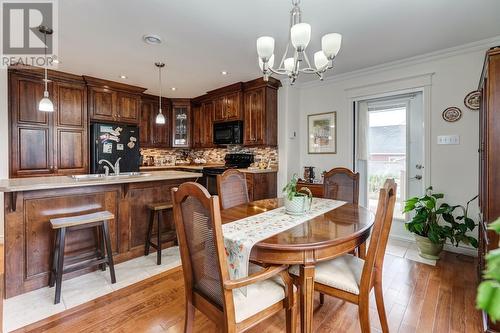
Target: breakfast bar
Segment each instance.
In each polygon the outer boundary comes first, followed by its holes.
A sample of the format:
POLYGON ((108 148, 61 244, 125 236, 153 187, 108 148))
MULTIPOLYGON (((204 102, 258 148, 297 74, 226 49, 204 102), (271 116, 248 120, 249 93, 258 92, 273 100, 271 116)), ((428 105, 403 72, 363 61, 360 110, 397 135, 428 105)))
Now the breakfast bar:
MULTIPOLYGON (((116 176, 91 175, 44 177, 0 180, 0 191, 5 193, 4 211, 5 215, 5 249, 4 256, 5 264, 4 287, 6 299, 48 285, 54 236, 49 223, 50 219, 86 214, 101 211, 107 211, 113 214, 116 219, 109 221, 112 252, 116 264, 144 254, 144 243, 148 227, 148 205, 158 202, 171 202, 171 189, 187 181, 195 181, 203 174, 193 172, 171 171, 151 171, 138 173, 127 173, 116 176)), ((91 229, 81 229, 67 234, 65 253, 83 257, 92 253, 97 246, 95 232, 91 229)), ((88 272, 91 268, 64 275, 65 279, 88 272)), ((164 216, 169 224, 173 223, 170 210, 164 216)))

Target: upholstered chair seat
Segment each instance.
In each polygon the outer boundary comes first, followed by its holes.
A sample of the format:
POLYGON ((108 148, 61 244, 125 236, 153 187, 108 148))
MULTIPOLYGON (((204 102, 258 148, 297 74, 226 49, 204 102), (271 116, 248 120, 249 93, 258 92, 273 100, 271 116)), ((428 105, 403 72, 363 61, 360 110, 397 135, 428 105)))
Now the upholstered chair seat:
MULTIPOLYGON (((361 283, 361 276, 364 264, 364 260, 352 255, 348 254, 332 260, 320 263, 315 266, 315 282, 348 292, 354 294, 359 295, 360 281, 361 283)), ((292 275, 299 276, 299 266, 292 266, 289 271, 292 275)))

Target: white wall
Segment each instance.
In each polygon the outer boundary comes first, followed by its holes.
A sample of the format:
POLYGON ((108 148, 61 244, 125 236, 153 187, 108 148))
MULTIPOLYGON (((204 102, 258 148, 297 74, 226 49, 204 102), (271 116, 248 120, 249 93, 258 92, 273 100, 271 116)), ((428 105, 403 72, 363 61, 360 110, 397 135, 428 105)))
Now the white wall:
MULTIPOLYGON (((301 174, 304 166, 315 166, 317 173, 339 166, 353 167, 353 131, 350 90, 362 87, 433 73, 430 91, 430 104, 430 145, 430 175, 428 182, 434 186, 435 190, 444 192, 448 202, 455 204, 463 204, 478 193, 478 112, 468 110, 462 103, 467 92, 477 89, 485 53, 489 46, 500 45, 500 37, 493 40, 483 41, 444 51, 336 76, 324 82, 303 83, 293 98, 299 101, 299 110, 289 107, 287 116, 294 119, 293 123, 286 123, 290 130, 296 130, 298 124, 298 136, 293 149, 288 148, 288 154, 299 155, 298 163, 287 163, 288 174, 295 172, 301 174), (337 154, 314 155, 307 152, 307 114, 337 111, 337 154), (448 123, 443 120, 441 114, 444 109, 450 106, 459 106, 463 113, 462 119, 455 123, 448 123), (460 138, 460 145, 436 145, 437 135, 458 134, 460 138)), ((290 142, 280 142, 280 153, 284 145, 290 142)), ((297 156, 287 156, 289 161, 297 156)), ((475 217, 477 206, 472 211, 475 217)))
MULTIPOLYGON (((7 70, 3 68, 0 68, 0 179, 4 179, 8 178, 8 168, 9 162, 8 141, 8 91, 7 70)), ((4 194, 0 193, 0 240, 3 244, 4 232, 4 224, 3 195, 4 194)))

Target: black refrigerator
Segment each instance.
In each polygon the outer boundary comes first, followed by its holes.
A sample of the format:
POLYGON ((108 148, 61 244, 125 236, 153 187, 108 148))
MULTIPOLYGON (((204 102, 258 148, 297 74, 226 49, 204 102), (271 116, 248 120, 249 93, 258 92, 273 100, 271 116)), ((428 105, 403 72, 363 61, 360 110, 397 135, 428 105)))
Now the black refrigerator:
MULTIPOLYGON (((109 161, 113 166, 120 157, 120 172, 138 172, 140 167, 141 159, 139 143, 139 127, 121 124, 99 123, 93 123, 91 126, 91 173, 105 173, 104 167, 108 163, 99 164, 99 161, 103 159, 109 161)), ((110 168, 110 173, 114 172, 110 168)))

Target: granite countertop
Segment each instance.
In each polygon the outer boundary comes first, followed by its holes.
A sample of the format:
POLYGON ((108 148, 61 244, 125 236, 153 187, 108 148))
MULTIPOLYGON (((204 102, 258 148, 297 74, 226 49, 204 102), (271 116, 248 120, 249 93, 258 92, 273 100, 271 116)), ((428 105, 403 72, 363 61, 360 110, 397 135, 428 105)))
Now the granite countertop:
MULTIPOLYGON (((213 167, 224 166, 224 164, 202 164, 200 165, 186 165, 164 166, 141 166, 140 169, 142 171, 157 170, 180 169, 202 170, 205 167, 213 167)), ((276 168, 262 169, 244 168, 236 169, 244 173, 265 173, 276 172, 279 170, 276 168)))
POLYGON ((89 186, 146 182, 155 181, 195 178, 201 177, 202 173, 167 170, 168 171, 148 171, 145 174, 136 176, 115 176, 92 179, 74 179, 69 176, 39 177, 12 179, 4 179, 0 180, 0 192, 15 192, 63 188, 69 188, 89 186))

